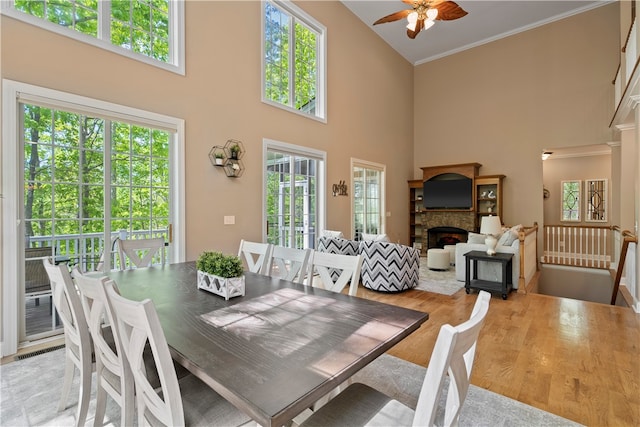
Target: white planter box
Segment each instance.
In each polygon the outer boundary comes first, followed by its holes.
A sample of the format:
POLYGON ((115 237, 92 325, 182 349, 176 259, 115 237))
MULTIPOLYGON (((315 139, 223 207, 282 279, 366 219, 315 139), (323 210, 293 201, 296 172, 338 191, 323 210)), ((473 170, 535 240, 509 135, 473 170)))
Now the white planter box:
POLYGON ((245 295, 245 279, 244 275, 239 277, 227 278, 209 274, 199 270, 197 272, 197 283, 198 289, 202 289, 223 297, 227 300, 233 297, 245 295))

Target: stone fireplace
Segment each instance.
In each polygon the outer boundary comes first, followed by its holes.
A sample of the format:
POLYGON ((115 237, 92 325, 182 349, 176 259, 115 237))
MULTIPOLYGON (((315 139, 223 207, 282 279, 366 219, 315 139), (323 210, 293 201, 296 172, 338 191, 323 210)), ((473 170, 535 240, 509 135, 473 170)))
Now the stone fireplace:
POLYGON ((423 244, 426 249, 438 247, 442 248, 445 245, 454 244, 460 242, 466 242, 468 233, 475 231, 475 213, 472 211, 422 211, 422 215, 423 244))

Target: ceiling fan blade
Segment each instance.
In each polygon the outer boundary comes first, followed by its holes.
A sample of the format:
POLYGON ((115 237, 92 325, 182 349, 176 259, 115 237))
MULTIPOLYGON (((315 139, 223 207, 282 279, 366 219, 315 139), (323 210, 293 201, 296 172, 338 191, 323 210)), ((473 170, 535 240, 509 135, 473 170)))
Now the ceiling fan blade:
POLYGON ((413 11, 408 9, 406 10, 399 11, 381 18, 374 22, 373 25, 374 25, 391 22, 399 20, 407 17, 407 16, 413 11))
POLYGON ((435 20, 453 20, 461 18, 468 14, 465 10, 462 9, 459 5, 452 1, 444 1, 439 4, 435 7, 438 9, 438 14, 435 20))

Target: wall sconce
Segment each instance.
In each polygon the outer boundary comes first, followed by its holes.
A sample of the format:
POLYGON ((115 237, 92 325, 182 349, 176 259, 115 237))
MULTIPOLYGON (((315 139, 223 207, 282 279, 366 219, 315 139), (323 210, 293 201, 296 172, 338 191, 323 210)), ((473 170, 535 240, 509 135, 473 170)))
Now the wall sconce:
POLYGON ((223 169, 227 177, 234 178, 240 177, 244 171, 244 165, 241 159, 245 155, 245 150, 242 142, 238 140, 228 139, 224 146, 213 146, 208 155, 213 166, 224 168, 223 169))

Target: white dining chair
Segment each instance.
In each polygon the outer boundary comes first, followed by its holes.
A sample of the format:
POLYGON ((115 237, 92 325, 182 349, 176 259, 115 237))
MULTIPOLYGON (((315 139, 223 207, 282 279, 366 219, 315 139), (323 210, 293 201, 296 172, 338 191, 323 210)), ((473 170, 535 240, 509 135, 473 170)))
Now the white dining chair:
POLYGON ((310 415, 301 425, 305 427, 320 426, 324 427, 333 426, 431 426, 436 425, 457 426, 461 408, 467 395, 478 336, 488 311, 491 296, 488 292, 480 291, 469 320, 455 327, 445 324, 441 328, 435 344, 422 386, 415 411, 407 406, 368 386, 360 383, 354 383, 320 409, 310 415), (443 419, 436 422, 435 418, 440 400, 440 396, 443 392, 447 373, 449 377, 449 385, 445 403, 443 419))
POLYGON ((362 264, 362 255, 346 255, 314 251, 310 265, 310 270, 309 279, 314 287, 318 287, 335 292, 342 292, 347 283, 350 283, 349 294, 355 297, 360 279, 360 272, 362 264))
POLYGON ((266 262, 267 267, 265 273, 267 275, 303 284, 308 272, 308 264, 313 252, 313 249, 301 249, 278 246, 273 246, 270 256, 266 262))
POLYGON ((54 305, 62 322, 64 328, 65 348, 65 371, 58 409, 58 411, 64 410, 71 390, 75 369, 79 369, 80 379, 78 406, 76 414, 76 426, 84 426, 86 419, 90 400, 93 365, 92 360, 92 346, 89 329, 80 298, 66 263, 54 265, 50 258, 45 258, 43 263, 51 284, 54 305))
POLYGON ((178 381, 166 339, 153 302, 148 299, 139 302, 131 301, 121 296, 111 287, 105 287, 110 309, 116 324, 115 336, 123 350, 130 367, 135 385, 138 425, 154 425, 177 426, 191 425, 224 426, 240 426, 250 421, 249 417, 240 411, 193 375, 187 375, 178 381), (145 371, 143 356, 145 344, 150 345, 161 385, 158 391, 150 384, 145 371))
POLYGON ((243 240, 240 243, 238 255, 246 264, 248 271, 252 272, 252 273, 267 274, 267 260, 269 259, 272 248, 272 245, 268 243, 262 243, 243 240))
POLYGON ((149 267, 153 262, 155 257, 159 254, 158 264, 164 265, 165 261, 165 242, 164 238, 150 238, 148 239, 118 239, 117 242, 120 265, 120 270, 124 270, 128 268, 136 268, 149 267))
POLYGON ((73 276, 80 292, 82 304, 93 342, 95 356, 97 389, 96 396, 96 409, 94 421, 94 425, 99 426, 103 425, 106 406, 107 393, 121 408, 121 425, 128 426, 133 425, 135 408, 133 376, 127 363, 119 340, 114 340, 113 331, 111 327, 115 325, 111 310, 109 310, 106 289, 114 286, 114 282, 105 277, 92 277, 86 276, 76 269, 73 276))

